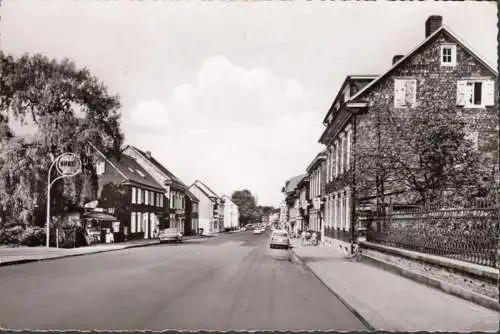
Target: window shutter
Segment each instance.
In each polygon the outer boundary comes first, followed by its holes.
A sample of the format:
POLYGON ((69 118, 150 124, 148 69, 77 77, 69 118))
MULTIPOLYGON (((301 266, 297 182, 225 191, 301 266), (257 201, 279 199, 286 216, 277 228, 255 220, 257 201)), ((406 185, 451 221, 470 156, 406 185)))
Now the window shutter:
POLYGON ((464 106, 466 98, 465 95, 466 86, 467 82, 462 80, 459 80, 457 83, 457 105, 460 106, 464 106))
POLYGON ((405 97, 405 103, 406 105, 411 107, 415 106, 416 100, 416 93, 417 83, 416 79, 412 79, 414 80, 407 80, 405 81, 406 85, 406 90, 404 95, 405 97))
POLYGON ((394 107, 398 108, 404 106, 405 102, 405 81, 396 79, 394 82, 394 107))
POLYGON ((494 91, 494 82, 493 80, 483 81, 482 94, 482 100, 484 105, 487 106, 492 106, 495 104, 494 91))

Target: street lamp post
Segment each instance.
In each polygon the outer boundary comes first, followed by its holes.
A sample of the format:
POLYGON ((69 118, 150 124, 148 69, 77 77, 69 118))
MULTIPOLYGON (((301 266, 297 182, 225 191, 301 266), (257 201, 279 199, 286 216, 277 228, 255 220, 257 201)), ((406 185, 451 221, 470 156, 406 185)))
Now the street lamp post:
POLYGON ((46 226, 46 248, 50 247, 50 191, 53 184, 60 179, 74 176, 80 173, 82 167, 81 160, 75 154, 71 153, 63 153, 54 159, 49 169, 48 176, 47 201, 46 226), (55 166, 60 175, 51 181, 51 173, 54 166, 55 166))

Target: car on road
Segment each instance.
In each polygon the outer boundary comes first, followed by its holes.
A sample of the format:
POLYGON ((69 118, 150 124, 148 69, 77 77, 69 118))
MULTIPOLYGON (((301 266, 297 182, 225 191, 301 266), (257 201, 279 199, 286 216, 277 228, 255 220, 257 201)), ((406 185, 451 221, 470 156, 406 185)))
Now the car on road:
POLYGON ((167 228, 161 230, 158 237, 160 242, 160 243, 165 242, 171 241, 176 242, 182 242, 183 236, 184 235, 175 228, 167 228))
POLYGON ((261 234, 265 231, 264 230, 260 228, 256 228, 253 232, 253 234, 261 234))
POLYGON ((288 249, 290 246, 290 241, 288 233, 286 230, 274 230, 271 235, 270 242, 270 248, 283 248, 288 249))

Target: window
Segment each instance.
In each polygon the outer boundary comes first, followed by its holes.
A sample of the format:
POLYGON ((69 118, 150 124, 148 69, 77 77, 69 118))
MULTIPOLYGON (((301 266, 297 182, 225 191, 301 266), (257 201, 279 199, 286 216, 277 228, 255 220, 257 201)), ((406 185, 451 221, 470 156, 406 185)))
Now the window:
POLYGON ((138 187, 137 192, 137 204, 142 204, 143 202, 143 189, 139 189, 138 187))
POLYGON ((144 203, 145 205, 149 205, 149 191, 147 190, 145 190, 144 203))
POLYGON ((149 205, 154 206, 154 193, 155 192, 151 191, 149 193, 149 205))
POLYGON ((394 86, 394 104, 395 108, 414 107, 416 103, 416 96, 417 84, 416 79, 396 79, 394 86))
POLYGON ((136 203, 137 199, 137 189, 136 187, 132 187, 132 198, 131 203, 134 204, 136 203))
POLYGON ((469 107, 477 107, 494 106, 494 81, 490 80, 461 80, 457 82, 457 105, 462 106, 469 107))
POLYGON ((165 195, 161 194, 160 195, 160 207, 163 207, 164 206, 163 201, 163 196, 165 195))
POLYGON ((141 171, 136 169, 135 171, 137 172, 137 175, 138 173, 141 177, 145 178, 145 174, 141 172, 141 171))
POLYGON ((336 178, 339 174, 339 146, 337 142, 335 144, 335 176, 336 178))
POLYGON ((442 45, 441 48, 441 65, 444 66, 455 66, 456 64, 456 45, 442 45))
POLYGON ((346 153, 347 151, 346 164, 346 169, 349 170, 350 168, 351 153, 352 137, 352 131, 350 128, 347 133, 347 146, 346 153))
POLYGON ((136 231, 136 212, 132 212, 131 215, 131 233, 135 233, 136 231))

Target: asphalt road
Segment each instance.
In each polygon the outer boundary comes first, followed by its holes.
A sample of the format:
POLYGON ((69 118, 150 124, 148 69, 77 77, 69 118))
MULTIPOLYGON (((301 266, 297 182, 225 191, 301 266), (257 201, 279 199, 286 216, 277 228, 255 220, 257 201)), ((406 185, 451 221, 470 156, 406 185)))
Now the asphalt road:
POLYGON ((250 232, 241 232, 203 241, 192 240, 181 245, 160 245, 15 266, 0 267, 0 328, 27 329, 131 330, 138 329, 161 330, 165 329, 254 330, 366 330, 365 326, 318 280, 309 272, 291 262, 287 250, 270 250, 267 243, 270 235, 254 235, 250 232))

